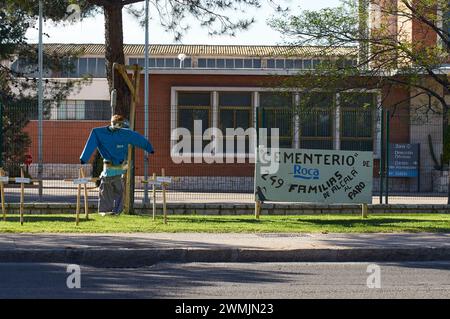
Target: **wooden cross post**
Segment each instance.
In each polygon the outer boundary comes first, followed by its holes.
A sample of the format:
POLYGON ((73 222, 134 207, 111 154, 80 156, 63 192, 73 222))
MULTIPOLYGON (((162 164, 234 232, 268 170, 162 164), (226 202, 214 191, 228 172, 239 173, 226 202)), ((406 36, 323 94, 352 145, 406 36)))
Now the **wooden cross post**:
POLYGON ((88 221, 89 217, 88 194, 88 192, 87 183, 91 182, 95 182, 99 179, 97 178, 86 178, 85 176, 84 169, 81 167, 78 172, 78 178, 74 179, 64 179, 65 182, 73 182, 76 186, 77 184, 77 195, 76 218, 76 224, 78 227, 79 223, 79 216, 81 208, 81 185, 83 185, 84 191, 84 201, 85 217, 88 221))
MULTIPOLYGON (((143 68, 137 65, 129 66, 121 65, 123 64, 113 63, 113 73, 116 69, 122 77, 129 89, 131 94, 131 98, 130 115, 129 122, 131 131, 135 129, 135 115, 136 105, 139 101, 139 93, 140 77, 140 73, 143 68), (132 70, 133 72, 132 79, 130 80, 127 70, 132 70)), ((134 211, 133 203, 134 204, 134 160, 132 148, 130 144, 128 147, 128 154, 127 159, 128 167, 125 179, 125 187, 124 210, 125 214, 132 214, 134 211)))
MULTIPOLYGON (((80 205, 81 199, 81 184, 78 184, 77 187, 77 195, 76 212, 76 224, 78 227, 79 223, 80 205)), ((81 178, 81 172, 82 168, 80 168, 78 176, 81 178)))
POLYGON ((162 174, 158 177, 154 172, 151 180, 142 181, 145 183, 151 183, 152 185, 153 199, 153 220, 157 219, 156 218, 156 187, 160 185, 162 190, 163 204, 163 212, 164 224, 167 224, 167 186, 172 183, 173 180, 177 180, 177 178, 167 177, 165 175, 165 171, 166 170, 162 169, 162 174))
POLYGON ((362 218, 368 218, 368 205, 365 203, 363 203, 362 206, 362 218))
POLYGON ((20 215, 20 224, 23 225, 24 221, 24 179, 24 175, 23 166, 21 166, 21 180, 22 178, 20 185, 21 183, 20 200, 20 209, 19 207, 20 215))
POLYGON ((23 167, 22 165, 20 169, 21 177, 19 178, 14 178, 15 183, 19 183, 21 185, 20 190, 20 204, 19 208, 20 220, 21 225, 23 225, 24 221, 24 208, 25 188, 25 184, 29 184, 33 182, 38 182, 43 181, 39 179, 35 179, 25 178, 24 173, 23 167))
MULTIPOLYGON (((153 183, 152 188, 152 193, 153 197, 152 206, 153 220, 157 219, 156 218, 156 185, 157 184, 153 183)), ((156 182, 156 173, 153 173, 153 181, 156 182)))
MULTIPOLYGON (((89 215, 88 198, 88 194, 87 185, 88 184, 84 183, 84 202, 85 216, 86 220, 89 220, 89 215)), ((81 167, 80 170, 80 174, 81 178, 85 178, 85 175, 83 167, 81 167)))
MULTIPOLYGON (((8 179, 8 177, 5 178, 7 179, 4 180, 2 179, 0 179, 0 185, 1 203, 2 214, 3 216, 3 221, 6 221, 6 208, 5 201, 4 186, 4 182, 6 180, 6 183, 8 179)), ((0 168, 0 178, 4 178, 5 177, 5 173, 3 169, 4 168, 0 168)))
MULTIPOLYGON (((167 214, 166 197, 166 183, 162 182, 164 183, 161 183, 162 188, 163 204, 163 208, 164 224, 167 224, 167 214)), ((164 179, 165 175, 165 171, 163 167, 162 170, 162 175, 161 175, 164 179)))
POLYGON ((261 202, 258 200, 256 200, 255 203, 255 218, 259 220, 260 216, 261 208, 261 202))

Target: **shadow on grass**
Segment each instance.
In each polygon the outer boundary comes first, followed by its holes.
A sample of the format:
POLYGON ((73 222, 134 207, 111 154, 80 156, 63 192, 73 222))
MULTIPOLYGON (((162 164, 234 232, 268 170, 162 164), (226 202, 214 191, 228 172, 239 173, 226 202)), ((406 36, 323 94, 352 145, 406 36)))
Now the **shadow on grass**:
MULTIPOLYGON (((173 217, 169 216, 168 219, 169 221, 183 223, 231 223, 254 224, 258 224, 262 222, 264 220, 260 219, 261 220, 246 218, 238 218, 240 217, 233 218, 217 217, 211 218, 207 216, 195 216, 177 217, 173 217)), ((270 221, 273 222, 273 220, 270 221)))
MULTIPOLYGON (((75 216, 38 216, 36 215, 32 216, 28 215, 30 216, 24 216, 24 223, 31 222, 70 222, 75 223, 75 216)), ((20 223, 20 217, 13 216, 15 217, 7 217, 6 222, 15 222, 20 223)), ((85 218, 80 216, 79 222, 81 223, 86 222, 91 222, 96 220, 92 219, 86 220, 85 218)))
POLYGON ((429 225, 433 223, 441 223, 446 221, 442 220, 430 219, 397 218, 382 218, 372 219, 355 219, 354 220, 342 219, 325 220, 321 219, 296 219, 297 222, 313 224, 320 227, 366 227, 381 228, 400 229, 405 232, 450 232, 450 222, 447 222, 448 226, 444 227, 438 225, 434 227, 429 225), (418 225, 408 225, 406 224, 416 223, 418 225))
MULTIPOLYGON (((382 226, 386 224, 414 223, 430 223, 441 222, 440 220, 432 219, 419 219, 407 218, 409 219, 401 218, 385 218, 369 219, 371 218, 365 219, 358 218, 352 219, 331 219, 333 220, 316 219, 297 219, 296 221, 316 224, 321 225, 344 225, 363 224, 371 226, 382 226)), ((449 225, 450 227, 450 221, 448 221, 449 225)))

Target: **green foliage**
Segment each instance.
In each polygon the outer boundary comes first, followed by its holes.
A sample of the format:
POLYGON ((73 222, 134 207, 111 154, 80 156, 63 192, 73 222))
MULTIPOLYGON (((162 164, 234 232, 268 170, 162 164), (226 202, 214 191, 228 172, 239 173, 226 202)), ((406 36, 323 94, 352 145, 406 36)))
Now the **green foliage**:
MULTIPOLYGON (((441 17, 436 12, 436 6, 443 12, 449 12, 449 2, 445 0, 401 1, 405 6, 392 5, 384 1, 382 7, 375 4, 371 6, 373 20, 369 21, 369 0, 341 0, 338 6, 311 11, 305 10, 273 19, 268 23, 285 36, 287 45, 296 46, 319 46, 317 58, 330 60, 314 70, 303 72, 284 83, 288 87, 300 87, 306 89, 323 89, 336 92, 352 89, 389 89, 395 86, 401 86, 406 89, 423 91, 437 101, 426 106, 431 112, 441 113, 447 111, 449 108, 442 94, 442 87, 446 93, 450 90, 449 78, 438 71, 439 67, 447 62, 450 48, 448 30, 448 15, 444 15, 444 21, 440 21, 441 17), (437 34, 438 41, 443 45, 429 46, 429 37, 421 40, 419 36, 412 42, 403 28, 393 31, 392 20, 396 18, 401 19, 404 25, 409 22, 418 21, 432 28, 437 34), (345 56, 358 61, 354 64, 343 65, 336 61, 345 56), (432 85, 424 84, 424 77, 432 81, 432 85)), ((393 109, 398 105, 394 104, 388 106, 393 109)))
POLYGON ((3 143, 2 156, 4 168, 9 176, 20 176, 20 164, 24 163, 25 157, 25 151, 29 148, 31 141, 27 133, 23 131, 23 129, 29 121, 30 115, 26 104, 15 101, 7 101, 6 105, 2 105, 2 131, 3 143))
MULTIPOLYGON (((24 1, 0 0, 0 60, 9 60, 13 63, 20 56, 19 62, 27 63, 26 71, 15 69, 6 64, 0 64, 0 102, 2 110, 1 126, 3 142, 1 146, 2 158, 5 170, 9 171, 9 176, 20 176, 20 164, 24 162, 24 157, 30 146, 31 141, 28 133, 24 130, 30 119, 37 119, 38 109, 37 97, 38 87, 37 77, 38 69, 36 46, 27 43, 26 34, 27 30, 35 25, 38 1, 24 1)), ((77 81, 54 81, 46 79, 43 85, 45 99, 44 104, 44 119, 49 117, 51 103, 57 103, 63 99, 74 89, 85 83, 89 79, 84 79, 77 81)), ((75 53, 64 55, 44 51, 44 69, 61 70, 70 70, 73 66, 66 62, 70 58, 76 57, 75 53)), ((45 17, 56 20, 65 18, 65 10, 67 1, 45 1, 48 6, 45 17)))

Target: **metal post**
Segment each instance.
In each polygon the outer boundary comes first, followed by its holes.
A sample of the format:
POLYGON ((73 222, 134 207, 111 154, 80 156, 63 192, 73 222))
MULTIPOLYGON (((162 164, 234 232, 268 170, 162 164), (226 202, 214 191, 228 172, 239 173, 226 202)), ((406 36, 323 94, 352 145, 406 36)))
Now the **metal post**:
MULTIPOLYGON (((450 173, 447 180, 447 205, 450 205, 450 173)), ((450 160, 448 163, 449 171, 450 169, 450 160)))
POLYGON ((385 203, 388 204, 389 192, 389 164, 390 148, 390 144, 389 146, 390 140, 389 136, 390 120, 390 113, 388 110, 386 113, 386 192, 385 203))
POLYGON ((153 197, 152 204, 152 208, 153 220, 157 219, 156 218, 156 184, 155 184, 157 179, 156 174, 157 173, 153 173, 153 177, 152 179, 153 183, 152 188, 152 193, 153 197))
POLYGON ((419 142, 418 147, 418 170, 417 175, 418 173, 417 180, 417 192, 420 193, 421 174, 421 155, 420 151, 421 145, 419 142))
POLYGON ((42 201, 43 189, 42 179, 43 171, 43 1, 41 0, 39 2, 39 37, 38 60, 39 73, 38 90, 38 168, 39 190, 39 200, 42 201))
MULTIPOLYGON (((149 52, 148 48, 149 44, 149 0, 146 0, 145 5, 145 51, 144 72, 145 76, 144 91, 144 136, 148 141, 149 135, 149 131, 148 115, 149 101, 148 103, 149 95, 149 75, 148 66, 149 52)), ((148 181, 148 170, 149 166, 148 157, 148 153, 144 150, 144 180, 148 181)), ((145 183, 144 188, 144 200, 143 198, 144 205, 148 203, 149 199, 148 194, 148 183, 145 183)))
MULTIPOLYGON (((0 181, 0 190, 1 206, 3 218, 3 221, 6 221, 6 207, 5 200, 4 185, 3 181, 0 181)), ((0 177, 4 177, 5 175, 4 169, 0 167, 0 177)))
MULTIPOLYGON (((163 181, 163 183, 161 183, 162 188, 163 206, 163 214, 164 224, 167 224, 167 206, 166 189, 166 185, 163 181)), ((166 169, 162 168, 162 172, 161 176, 164 177, 165 177, 165 170, 166 169)))
MULTIPOLYGON (((20 224, 23 225, 24 223, 24 198, 25 194, 24 183, 23 180, 20 184, 20 204, 19 208, 20 216, 20 224)), ((20 170, 20 174, 22 179, 25 177, 24 174, 23 166, 21 164, 20 170)))
POLYGON ((383 178, 384 172, 384 119, 385 121, 384 114, 384 109, 382 109, 381 112, 381 129, 380 148, 380 152, 379 173, 379 180, 380 196, 379 200, 381 205, 383 202, 383 182, 384 182, 383 178))
POLYGON ((1 102, 0 103, 0 168, 4 167, 3 166, 3 106, 1 102))

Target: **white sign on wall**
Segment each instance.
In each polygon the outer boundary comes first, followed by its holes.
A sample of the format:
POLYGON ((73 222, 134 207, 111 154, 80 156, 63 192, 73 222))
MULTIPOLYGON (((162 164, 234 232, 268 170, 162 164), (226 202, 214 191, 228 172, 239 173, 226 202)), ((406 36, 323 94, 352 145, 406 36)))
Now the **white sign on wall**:
POLYGON ((268 149, 260 146, 258 150, 255 179, 255 192, 256 200, 265 201, 288 202, 348 203, 372 203, 373 163, 373 152, 357 151, 316 150, 310 149, 268 149))

